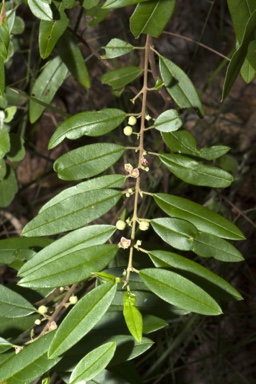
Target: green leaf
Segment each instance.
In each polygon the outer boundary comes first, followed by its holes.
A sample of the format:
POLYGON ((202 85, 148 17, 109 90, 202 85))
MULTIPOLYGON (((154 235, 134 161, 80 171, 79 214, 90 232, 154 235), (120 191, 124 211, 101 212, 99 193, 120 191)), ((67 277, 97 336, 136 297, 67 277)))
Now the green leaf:
POLYGON ((113 89, 119 89, 123 87, 131 82, 137 78, 142 72, 141 68, 133 66, 126 66, 126 67, 114 70, 112 70, 106 73, 101 76, 101 83, 106 84, 111 85, 113 89))
POLYGON ((86 279, 91 276, 92 272, 98 271, 106 267, 115 256, 119 247, 115 244, 95 245, 69 252, 63 252, 54 256, 52 259, 46 257, 44 261, 40 258, 38 265, 34 265, 37 260, 33 263, 33 267, 25 272, 25 277, 17 283, 21 286, 30 287, 44 287, 51 288, 74 284, 75 283, 86 279))
POLYGON ((126 117, 126 113, 118 109, 110 108, 97 111, 81 112, 69 118, 65 121, 61 123, 54 133, 49 142, 48 147, 50 149, 54 148, 66 138, 73 140, 77 139, 83 136, 89 136, 94 137, 101 136, 111 131, 117 127, 123 122, 126 117))
POLYGON ((118 201, 123 193, 109 189, 104 189, 102 190, 95 190, 79 193, 73 196, 72 195, 62 200, 39 213, 34 219, 27 224, 23 230, 23 236, 42 236, 59 233, 75 229, 87 224, 101 216, 110 210, 118 201))
POLYGON ((111 360, 115 352, 116 348, 116 343, 112 342, 109 342, 95 349, 89 353, 80 361, 72 372, 70 379, 70 384, 74 384, 80 382, 81 384, 81 380, 87 381, 93 378, 103 370, 108 364, 111 360))
POLYGON ((3 180, 4 177, 6 173, 6 164, 4 160, 5 159, 0 159, 0 181, 3 180))
POLYGON ((226 262, 239 262, 243 260, 243 256, 241 254, 236 248, 226 241, 222 239, 212 235, 202 232, 201 231, 196 237, 193 243, 192 250, 200 256, 205 257, 212 257, 219 260, 226 262))
POLYGON ((252 66, 247 58, 246 58, 241 68, 240 72, 241 76, 246 83, 248 84, 249 83, 253 80, 256 75, 256 71, 252 66))
POLYGON ((156 267, 169 268, 174 272, 181 274, 191 280, 195 283, 200 286, 213 296, 217 294, 219 298, 229 300, 234 298, 237 300, 242 300, 242 297, 239 292, 226 281, 214 273, 210 271, 206 268, 197 263, 182 256, 169 252, 157 250, 149 251, 149 255, 156 267))
POLYGON ((0 285, 0 312, 2 317, 11 318, 22 317, 27 316, 32 313, 36 311, 36 309, 25 299, 22 296, 8 288, 2 285, 0 285))
POLYGON ((214 160, 226 154, 230 149, 230 147, 219 145, 215 146, 213 146, 208 148, 206 147, 201 149, 200 152, 200 157, 207 160, 214 160))
POLYGON ((179 274, 169 271, 161 269, 152 269, 141 269, 140 274, 141 278, 151 291, 164 300, 173 305, 187 310, 205 315, 218 315, 222 313, 221 309, 213 298, 201 288, 179 274))
POLYGON ((106 312, 112 301, 117 288, 116 284, 106 283, 99 286, 88 293, 72 308, 61 324, 51 344, 47 355, 52 358, 62 354, 69 349, 91 330, 100 320, 106 312))
POLYGON ((228 0, 227 2, 232 19, 234 30, 235 28, 236 38, 240 44, 241 40, 242 41, 246 25, 248 20, 252 13, 256 8, 256 4, 254 0, 241 1, 239 0, 228 0))
POLYGON ((164 320, 158 317, 152 315, 146 314, 143 319, 143 332, 144 334, 148 334, 156 331, 163 328, 168 326, 168 323, 164 320))
POLYGON ((75 186, 66 189, 61 192, 50 200, 39 210, 40 214, 44 210, 71 196, 75 197, 74 196, 83 192, 101 189, 112 188, 122 188, 123 185, 126 179, 126 176, 117 174, 111 175, 106 175, 94 178, 80 183, 75 186))
POLYGON ((154 230, 162 239, 173 247, 182 250, 191 250, 193 245, 194 238, 197 236, 198 232, 197 228, 189 222, 181 219, 173 218, 160 218, 151 220, 151 224, 154 230))
POLYGON ((14 133, 11 133, 10 136, 10 150, 7 155, 8 159, 13 162, 18 162, 22 160, 25 156, 26 152, 24 146, 24 142, 23 138, 19 135, 14 133))
POLYGON ((172 154, 168 155, 160 154, 159 158, 176 177, 180 179, 189 184, 201 186, 206 186, 216 188, 224 188, 228 187, 232 183, 233 179, 232 175, 225 171, 219 168, 203 164, 189 158, 180 155, 172 154))
POLYGON ((122 56, 129 53, 130 52, 134 49, 133 45, 132 45, 129 43, 120 39, 114 38, 115 39, 111 39, 107 46, 103 47, 105 50, 105 55, 101 56, 103 60, 104 59, 110 59, 122 56))
POLYGON ((23 349, 17 354, 12 355, 1 367, 0 374, 0 382, 8 382, 8 384, 13 384, 30 383, 34 380, 38 378, 56 364, 61 358, 47 359, 47 351, 55 332, 50 332, 50 333, 38 339, 23 349))
POLYGON ((57 48, 61 57, 63 61, 66 65, 69 70, 78 81, 86 88, 90 88, 90 79, 88 71, 86 66, 84 57, 83 56, 77 43, 70 34, 66 30, 59 39, 57 44, 57 48))
MULTIPOLYGON (((10 39, 10 35, 8 23, 8 19, 4 2, 2 2, 0 14, 0 53, 1 63, 3 64, 5 59, 7 59, 8 55, 8 51, 10 39)), ((4 86, 3 89, 1 88, 2 94, 4 91, 4 86)))
POLYGON ((68 26, 69 22, 65 12, 60 12, 60 19, 54 20, 49 21, 41 20, 39 28, 39 47, 40 55, 44 60, 50 55, 57 42, 62 35, 65 31, 68 26))
POLYGON ((42 0, 27 0, 28 5, 31 11, 38 19, 43 20, 51 20, 53 17, 52 11, 49 4, 42 0))
MULTIPOLYGON (((81 228, 66 235, 50 244, 43 249, 34 257, 26 263, 24 265, 19 271, 19 275, 24 277, 34 272, 43 268, 48 264, 56 261, 65 256, 72 254, 73 256, 77 254, 75 252, 85 250, 89 247, 105 243, 111 236, 115 231, 116 227, 109 225, 94 225, 81 228)), ((30 240, 29 238, 24 240, 30 240)), ((1 241, 0 244, 1 247, 1 241)))
POLYGON ((154 199, 157 204, 164 212, 173 217, 177 217, 188 221, 195 225, 198 229, 198 230, 229 239, 238 240, 244 240, 245 238, 242 232, 238 229, 236 225, 220 215, 201 205, 183 198, 167 194, 159 193, 153 195, 154 199))
POLYGON ((0 354, 1 354, 6 351, 10 349, 11 347, 12 349, 12 344, 10 343, 6 340, 1 337, 0 338, 0 354))
POLYGON ((131 31, 137 39, 140 35, 142 33, 148 34, 154 37, 158 37, 162 32, 170 19, 173 13, 175 7, 176 1, 174 0, 151 0, 144 3, 139 3, 136 8, 130 19, 130 27, 131 31))
POLYGON ((0 55, 0 98, 1 100, 3 96, 5 91, 5 69, 4 60, 0 55))
POLYGON ((0 207, 6 207, 11 203, 15 196, 18 190, 17 182, 14 171, 8 166, 7 171, 4 178, 0 181, 0 207))
POLYGON ((10 149, 10 140, 9 129, 6 127, 5 126, 3 127, 0 126, 0 159, 3 158, 10 149))
POLYGON ((178 130, 182 125, 183 123, 179 116, 178 112, 173 109, 171 109, 166 111, 159 115, 157 119, 155 121, 154 125, 157 130, 161 132, 170 132, 178 130))
POLYGON ((98 143, 84 146, 68 152, 57 159, 54 164, 54 169, 58 174, 58 178, 66 180, 76 180, 91 177, 103 172, 116 162, 120 158, 124 152, 125 148, 119 145, 110 143, 98 143))
POLYGON ((132 335, 136 341, 141 342, 142 338, 143 325, 143 321, 142 316, 140 312, 136 306, 136 296, 130 292, 128 291, 124 293, 123 298, 124 305, 123 309, 123 313, 124 317, 127 327, 132 335))
POLYGON ((41 73, 36 80, 32 88, 31 93, 34 99, 30 99, 29 106, 29 112, 30 122, 33 123, 41 116, 46 107, 36 102, 36 99, 45 103, 50 104, 57 91, 60 87, 67 76, 68 75, 68 71, 65 64, 62 61, 60 57, 56 57, 48 62, 41 73))
POLYGON ((136 4, 142 2, 149 1, 147 0, 106 0, 103 6, 103 8, 119 8, 134 4, 136 4))
POLYGON ((251 41, 255 40, 254 33, 255 35, 256 13, 256 8, 248 20, 246 25, 245 30, 241 44, 235 52, 232 57, 227 69, 222 94, 222 101, 227 96, 235 81, 239 73, 247 54, 248 47, 251 41))
POLYGON ((196 110, 200 117, 204 117, 204 112, 202 104, 200 99, 191 81, 185 73, 175 64, 171 61, 160 55, 159 60, 160 72, 165 85, 168 92, 171 96, 177 105, 181 108, 192 108, 196 110))
POLYGON ((86 8, 84 9, 89 9, 94 7, 98 4, 100 0, 83 0, 82 3, 82 7, 86 8))
POLYGON ((4 121, 7 123, 11 122, 13 120, 14 116, 15 115, 17 111, 17 107, 15 106, 11 106, 7 108, 6 108, 4 112, 5 112, 5 116, 4 121))

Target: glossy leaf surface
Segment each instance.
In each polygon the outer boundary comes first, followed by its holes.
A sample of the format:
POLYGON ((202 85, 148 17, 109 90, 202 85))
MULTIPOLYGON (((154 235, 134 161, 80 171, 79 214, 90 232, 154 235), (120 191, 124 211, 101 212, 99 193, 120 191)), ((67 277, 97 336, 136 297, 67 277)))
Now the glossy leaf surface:
POLYGON ((43 20, 51 20, 53 17, 52 11, 49 4, 45 1, 41 0, 28 0, 28 5, 31 11, 38 19, 43 20))
POLYGON ((201 265, 191 260, 184 257, 171 252, 161 251, 159 250, 149 251, 149 255, 156 267, 166 268, 170 268, 174 272, 179 273, 188 278, 209 292, 209 289, 212 293, 212 295, 217 294, 222 300, 225 299, 229 300, 234 298, 237 300, 243 300, 239 292, 225 280, 201 265))
POLYGON ((216 188, 224 188, 228 187, 232 183, 233 179, 232 175, 225 171, 219 168, 203 164, 184 156, 173 154, 167 155, 161 154, 159 158, 175 176, 180 179, 189 184, 201 186, 206 186, 216 188))
POLYGON ((58 174, 58 178, 65 180, 77 180, 92 177, 103 172, 116 162, 120 158, 124 152, 125 148, 119 145, 110 143, 98 143, 96 144, 92 144, 81 147, 68 152, 57 159, 54 164, 54 169, 58 174))
POLYGON ((132 51, 134 48, 131 44, 127 42, 120 39, 114 38, 115 39, 111 39, 109 43, 104 47, 103 47, 105 50, 105 55, 102 56, 103 59, 110 59, 122 56, 132 51))
POLYGON ((218 315, 222 313, 221 309, 213 298, 201 288, 182 276, 176 273, 162 269, 149 269, 140 270, 140 274, 141 278, 151 291, 164 300, 173 305, 187 310, 205 315, 218 315))
POLYGON ((65 318, 61 324, 51 344, 47 355, 52 358, 62 354, 69 349, 75 344, 93 328, 96 325, 106 312, 112 301, 116 291, 116 285, 111 283, 106 283, 95 288, 84 296, 72 309, 65 318))
POLYGON ((76 194, 76 195, 68 197, 41 212, 23 228, 23 236, 42 236, 59 233, 72 230, 89 223, 107 212, 117 203, 121 196, 121 192, 109 189, 102 190, 93 190, 76 194))
POLYGON ((106 84, 111 85, 113 89, 118 89, 123 87, 131 82, 137 78, 142 72, 141 68, 134 66, 126 66, 126 67, 110 71, 101 76, 101 83, 106 84))
POLYGON ((119 8, 134 4, 136 4, 140 2, 148 1, 150 0, 106 0, 104 4, 103 8, 119 8))
POLYGON ((148 34, 154 37, 158 37, 160 35, 170 19, 173 13, 175 7, 176 1, 174 0, 150 0, 150 1, 139 3, 136 8, 130 19, 130 27, 131 31, 137 39, 140 35, 142 33, 148 34))
POLYGON ((108 364, 111 360, 115 352, 116 348, 116 343, 112 342, 109 342, 95 349, 86 355, 77 365, 73 371, 70 378, 70 384, 75 384, 79 382, 81 383, 81 380, 87 381, 93 378, 103 370, 108 364))
POLYGON ((124 120, 126 116, 126 113, 118 109, 111 108, 107 109, 103 109, 99 111, 94 111, 82 112, 75 115, 69 118, 62 123, 61 123, 52 136, 50 140, 48 146, 50 150, 55 147, 59 144, 66 138, 73 140, 77 139, 83 136, 88 136, 95 137, 103 135, 111 131, 120 125, 124 120))
POLYGON ((66 66, 63 62, 60 57, 57 56, 49 62, 48 62, 41 73, 36 80, 32 88, 31 93, 34 99, 30 99, 29 106, 29 112, 30 122, 33 123, 40 117, 45 109, 45 106, 37 103, 35 99, 37 99, 49 105, 57 91, 69 73, 66 66))
POLYGON ((136 306, 136 296, 130 292, 128 292, 128 291, 124 293, 123 300, 124 304, 123 311, 124 318, 127 326, 130 332, 136 341, 141 342, 142 338, 143 325, 143 321, 142 316, 140 312, 136 306))
POLYGON ((6 286, 0 285, 0 312, 2 317, 11 318, 13 318, 27 316, 36 311, 36 309, 24 298, 19 294, 8 288, 6 286))
POLYGON ((195 225, 200 231, 211 233, 211 234, 229 239, 239 240, 243 240, 244 236, 237 226, 222 216, 201 205, 186 199, 177 196, 160 193, 154 195, 154 199, 158 206, 166 213, 171 216, 180 218, 188 221, 195 225))
POLYGON ((161 132, 170 132, 178 130, 181 127, 183 123, 179 116, 178 112, 173 109, 171 109, 166 111, 159 115, 155 121, 154 125, 157 130, 161 132))
POLYGON ((160 72, 165 85, 168 92, 171 96, 177 105, 181 108, 194 108, 198 113, 200 117, 204 117, 204 112, 202 104, 197 92, 188 76, 175 64, 173 62, 162 56, 160 56, 159 60, 160 72))
POLYGON ((31 270, 27 270, 24 277, 20 280, 18 284, 27 287, 43 287, 51 288, 74 284, 74 283, 79 282, 91 276, 91 273, 105 268, 114 257, 118 249, 118 245, 113 244, 97 245, 92 246, 69 253, 64 252, 59 255, 55 255, 52 259, 46 258, 46 260, 40 261, 39 265, 35 265, 31 270))
POLYGON ((167 243, 173 247, 182 250, 191 250, 194 239, 198 232, 197 228, 189 222, 181 219, 173 218, 159 218, 151 220, 151 224, 155 232, 167 243))
POLYGON ((30 383, 36 379, 55 365, 60 360, 59 358, 49 359, 47 357, 47 351, 55 332, 50 332, 50 333, 40 338, 24 348, 18 354, 14 354, 1 366, 0 373, 0 382, 6 382, 11 384, 30 383))

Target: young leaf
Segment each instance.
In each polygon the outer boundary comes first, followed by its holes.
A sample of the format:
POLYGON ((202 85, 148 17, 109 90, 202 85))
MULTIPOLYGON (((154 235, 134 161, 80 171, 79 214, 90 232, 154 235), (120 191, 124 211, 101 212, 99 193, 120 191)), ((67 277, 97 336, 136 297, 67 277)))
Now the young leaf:
POLYGON ((126 66, 126 67, 114 70, 112 70, 106 73, 101 76, 101 83, 106 84, 111 85, 113 89, 119 89, 125 86, 137 78, 142 72, 141 68, 133 66, 126 66))
POLYGON ((164 300, 171 304, 189 311, 206 315, 218 315, 222 313, 221 309, 213 298, 201 288, 189 280, 178 274, 173 272, 161 269, 152 269, 141 269, 140 274, 141 278, 151 291, 164 300))
POLYGON ((130 292, 129 293, 128 291, 124 293, 123 298, 124 305, 123 308, 123 313, 124 317, 127 327, 132 335, 136 341, 141 342, 142 338, 143 325, 143 321, 142 316, 140 312, 136 306, 136 296, 130 292))
POLYGON ((173 154, 166 155, 160 154, 159 158, 176 177, 180 179, 189 184, 201 186, 206 186, 216 188, 224 188, 228 187, 232 183, 233 179, 232 175, 225 171, 219 168, 203 164, 184 156, 173 154))
POLYGON ((11 318, 22 317, 27 316, 32 313, 36 311, 36 309, 24 298, 19 294, 6 287, 2 285, 0 285, 0 312, 2 317, 11 318))
POLYGON ((171 96, 177 105, 181 108, 193 108, 196 110, 200 117, 204 117, 204 112, 202 104, 200 99, 191 81, 185 73, 175 64, 173 62, 162 56, 159 57, 160 72, 165 85, 168 92, 171 96))
POLYGON ((226 281, 214 273, 210 271, 206 268, 197 263, 182 256, 170 252, 154 250, 149 252, 150 257, 156 267, 166 268, 170 268, 173 272, 177 272, 188 278, 204 289, 213 296, 217 294, 222 300, 226 299, 229 300, 234 298, 237 300, 242 300, 242 297, 238 291, 226 281))
POLYGON ((105 55, 101 56, 103 60, 104 59, 110 59, 122 56, 132 51, 134 48, 131 44, 120 39, 114 38, 104 47, 103 47, 105 50, 105 55))
POLYGON ((68 152, 57 159, 54 164, 54 169, 58 174, 58 178, 65 180, 76 180, 91 177, 103 172, 116 162, 120 158, 124 152, 125 148, 119 145, 110 143, 98 143, 96 144, 92 144, 81 147, 68 152))
POLYGON ((160 35, 170 19, 173 13, 176 4, 176 0, 150 0, 150 1, 139 3, 136 8, 130 19, 130 27, 131 31, 137 39, 140 35, 142 33, 148 34, 154 37, 158 37, 160 35))
POLYGON ((47 352, 55 332, 54 331, 34 341, 23 349, 17 354, 13 354, 10 358, 1 365, 0 374, 0 382, 6 382, 11 384, 30 383, 32 382, 50 369, 55 365, 56 365, 60 358, 56 358, 50 359, 47 358, 47 352))
POLYGON ((46 260, 40 261, 39 265, 32 266, 32 271, 27 270, 24 277, 17 283, 21 286, 30 287, 44 287, 51 288, 69 285, 79 282, 86 279, 91 276, 91 273, 95 271, 101 270, 106 267, 115 256, 118 249, 118 246, 114 244, 107 244, 103 245, 96 245, 70 252, 64 252, 59 255, 55 255, 52 259, 46 258, 46 260))
POLYGON ((68 72, 66 65, 62 61, 60 57, 56 57, 49 62, 48 62, 41 73, 36 80, 32 88, 31 93, 34 99, 30 99, 29 106, 29 112, 30 122, 33 123, 41 116, 46 107, 36 102, 36 98, 37 99, 49 105, 54 96, 61 85, 67 76, 68 72))
POLYGON ((94 111, 82 112, 75 115, 69 118, 62 123, 58 127, 49 141, 48 148, 51 149, 55 147, 59 144, 66 138, 73 140, 77 139, 83 136, 88 136, 95 137, 103 135, 111 131, 117 127, 123 122, 126 117, 126 113, 118 109, 110 108, 108 109, 103 109, 99 111, 94 111))
POLYGON ((178 112, 173 109, 171 109, 166 111, 159 115, 155 121, 154 125, 157 130, 161 132, 170 132, 178 130, 181 127, 183 123, 179 116, 178 112))
POLYGON ((192 248, 193 242, 198 233, 197 229, 194 225, 187 221, 181 219, 173 218, 160 218, 151 220, 151 224, 154 230, 162 239, 173 247, 182 250, 191 250, 192 248))
MULTIPOLYGON (((71 232, 47 246, 39 252, 32 259, 25 263, 19 271, 19 275, 24 277, 46 265, 48 263, 57 260, 62 257, 66 255, 72 254, 77 251, 84 250, 89 247, 105 243, 111 236, 114 232, 116 228, 110 225, 91 225, 71 232)), ((30 239, 22 238, 25 240, 32 240, 30 239)), ((1 247, 1 241, 0 243, 0 249, 1 247)))
POLYGON ((95 349, 89 353, 77 364, 72 373, 70 379, 69 383, 74 384, 78 383, 78 380, 81 384, 81 380, 87 381, 93 378, 101 372, 108 364, 111 360, 115 352, 116 348, 116 343, 113 342, 109 342, 95 349))
POLYGON ((38 19, 43 20, 51 20, 53 17, 52 11, 49 4, 46 2, 42 0, 28 0, 28 5, 31 11, 38 19))
POLYGON ((222 216, 201 205, 183 198, 177 196, 160 193, 156 193, 158 194, 154 194, 154 199, 158 206, 166 213, 171 216, 180 218, 188 221, 195 225, 199 230, 205 232, 210 233, 216 236, 223 237, 228 239, 239 240, 244 240, 245 238, 243 234, 237 227, 237 226, 222 216))
POLYGON ((243 260, 243 256, 241 254, 236 248, 226 241, 218 237, 201 232, 196 237, 193 243, 192 250, 200 256, 205 257, 212 257, 219 260, 226 262, 239 262, 243 260))
POLYGON ((78 81, 86 88, 90 88, 90 79, 88 71, 85 62, 85 60, 81 52, 77 43, 69 33, 66 30, 59 39, 57 44, 57 48, 61 57, 63 61, 66 65, 69 70, 78 81))
POLYGON ((237 77, 239 73, 243 63, 246 57, 249 44, 255 39, 254 35, 255 31, 256 17, 256 8, 248 20, 246 25, 245 30, 241 44, 235 52, 232 57, 227 69, 222 94, 222 101, 227 96, 237 77))
POLYGON ((110 210, 118 201, 123 193, 109 189, 104 189, 102 190, 93 190, 77 194, 73 196, 72 195, 57 203, 52 208, 51 206, 41 212, 23 228, 23 236, 42 236, 59 233, 75 229, 87 224, 101 216, 110 210))
POLYGON ((61 324, 50 346, 48 353, 49 358, 53 358, 62 354, 69 349, 91 330, 100 320, 104 315, 111 303, 115 294, 117 286, 112 283, 105 283, 95 288, 84 296, 70 311, 61 324))

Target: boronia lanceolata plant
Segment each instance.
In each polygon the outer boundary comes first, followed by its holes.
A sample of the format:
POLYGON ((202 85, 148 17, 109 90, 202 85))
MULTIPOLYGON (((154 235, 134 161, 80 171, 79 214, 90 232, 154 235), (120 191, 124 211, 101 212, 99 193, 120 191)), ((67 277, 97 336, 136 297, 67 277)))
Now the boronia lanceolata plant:
MULTIPOLYGON (((0 306, 4 332, 0 340, 0 383, 30 383, 37 379, 42 383, 59 382, 60 378, 66 383, 135 383, 131 373, 122 372, 123 364, 146 352, 153 344, 150 334, 169 325, 168 321, 176 316, 187 316, 191 313, 210 316, 222 315, 219 301, 242 299, 240 293, 228 282, 205 266, 205 258, 213 258, 223 263, 240 261, 244 258, 230 241, 243 240, 244 236, 235 224, 219 214, 191 200, 152 186, 153 170, 157 168, 183 183, 198 187, 223 189, 230 186, 233 180, 230 174, 217 166, 217 160, 226 154, 230 148, 222 145, 199 148, 193 135, 183 128, 184 109, 189 114, 192 108, 203 119, 205 112, 198 93, 184 70, 159 52, 158 39, 173 15, 176 0, 83 0, 80 5, 73 0, 28 0, 26 5, 21 1, 2 3, 0 20, 1 108, 0 122, 1 188, 7 188, 10 192, 2 198, 2 206, 7 206, 17 191, 14 169, 24 155, 24 130, 13 133, 11 123, 19 103, 12 102, 16 91, 30 102, 28 108, 30 123, 34 124, 40 119, 46 108, 67 118, 56 128, 49 141, 49 149, 60 146, 65 139, 76 141, 77 147, 66 152, 55 161, 53 167, 59 178, 73 183, 48 201, 24 228, 20 238, 1 240, 2 262, 17 270, 17 286, 1 286, 0 306), (107 107, 97 111, 85 111, 69 116, 51 104, 55 94, 70 73, 86 88, 90 88, 90 73, 77 41, 78 33, 76 28, 72 28, 67 11, 80 6, 80 17, 84 12, 94 26, 108 16, 109 10, 121 8, 135 4, 130 16, 129 30, 136 39, 136 46, 118 37, 112 38, 100 52, 95 50, 93 54, 109 68, 101 78, 101 82, 112 87, 114 94, 120 95, 125 88, 135 91, 125 110, 115 107, 107 107), (14 34, 23 32, 23 21, 16 13, 20 6, 25 7, 39 20, 38 44, 41 58, 46 60, 29 93, 4 84, 5 63, 13 65, 12 56, 18 45, 14 34), (141 65, 126 65, 118 58, 133 54, 141 57, 141 65), (81 137, 93 137, 92 143, 80 146, 81 137), (168 107, 158 112, 157 106, 164 102, 168 107), (11 150, 11 144, 16 142, 16 158, 11 150), (152 108, 152 98, 161 100, 152 108)), ((252 4, 247 10, 247 24, 242 28, 237 16, 232 13, 238 2, 229 0, 229 4, 239 46, 230 61, 224 86, 223 97, 227 95, 241 67, 245 78, 253 64, 247 56, 247 49, 253 38, 254 9, 252 4)))

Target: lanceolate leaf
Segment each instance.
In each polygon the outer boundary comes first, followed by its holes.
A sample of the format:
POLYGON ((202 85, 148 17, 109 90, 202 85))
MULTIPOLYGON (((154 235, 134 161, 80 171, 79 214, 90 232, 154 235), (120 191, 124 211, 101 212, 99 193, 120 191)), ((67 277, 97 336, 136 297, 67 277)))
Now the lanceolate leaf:
POLYGON ((19 271, 19 275, 24 277, 46 265, 50 262, 60 259, 66 255, 73 254, 78 251, 83 250, 94 245, 98 244, 102 244, 106 242, 114 232, 117 228, 115 226, 107 225, 94 225, 81 228, 66 235, 47 246, 39 252, 32 259, 25 263, 19 271))
MULTIPOLYGON (((8 25, 8 20, 6 12, 5 4, 3 1, 1 6, 0 13, 0 58, 2 63, 4 63, 4 60, 7 58, 8 54, 8 50, 10 38, 9 26, 8 25)), ((1 90, 3 93, 3 90, 1 86, 1 90)))
POLYGON ((24 348, 17 354, 15 354, 11 357, 1 366, 0 373, 0 383, 4 382, 12 384, 30 383, 34 380, 38 378, 52 367, 57 364, 60 358, 56 358, 50 359, 47 358, 47 352, 55 332, 50 332, 50 333, 40 338, 24 348))
POLYGON ((61 324, 52 342, 47 355, 51 358, 61 355, 75 344, 94 327, 94 325, 98 323, 105 313, 113 300, 116 290, 116 284, 110 283, 105 283, 92 290, 83 297, 67 315, 61 324))
POLYGON ((172 109, 164 112, 156 119, 154 125, 156 129, 162 132, 170 132, 178 130, 182 125, 183 123, 179 116, 178 112, 176 110, 172 109))
POLYGON ((200 231, 207 232, 217 236, 235 240, 241 240, 245 239, 243 234, 237 227, 237 226, 222 216, 212 211, 207 208, 186 199, 177 196, 160 193, 154 195, 154 199, 157 204, 164 212, 173 217, 181 218, 190 222, 196 226, 200 231))
POLYGON ((224 188, 228 187, 232 183, 233 179, 232 175, 225 171, 219 168, 211 166, 205 165, 189 158, 180 155, 172 154, 168 155, 160 154, 160 159, 174 175, 185 182, 189 184, 201 186, 206 186, 216 188, 224 188))
POLYGON ((67 76, 68 72, 66 65, 62 61, 60 57, 56 57, 47 64, 39 76, 36 80, 32 88, 31 94, 34 99, 30 99, 29 106, 29 114, 31 123, 34 123, 42 114, 45 108, 42 104, 37 103, 35 99, 37 99, 45 103, 49 104, 52 100, 55 94, 67 76))
POLYGON ((63 155, 55 161, 54 166, 54 170, 58 173, 58 177, 65 180, 76 180, 91 177, 103 172, 116 162, 120 158, 124 152, 125 148, 119 145, 110 143, 98 143, 84 146, 71 151, 63 155))
POLYGON ((142 269, 140 273, 141 278, 151 291, 164 300, 173 305, 187 310, 205 315, 218 315, 222 313, 221 309, 213 298, 201 288, 179 274, 169 271, 161 269, 142 269))
POLYGON ((139 3, 136 8, 130 19, 130 25, 131 31, 137 39, 140 35, 142 33, 148 34, 154 37, 158 37, 162 32, 172 15, 175 7, 176 1, 174 0, 150 0, 150 1, 139 3))
POLYGON ((110 71, 101 76, 101 81, 103 84, 107 84, 113 87, 113 89, 118 89, 123 87, 131 82, 137 78, 142 72, 142 71, 139 67, 131 66, 126 66, 126 67, 110 71))
POLYGON ((104 59, 110 59, 114 58, 119 57, 132 51, 134 48, 131 44, 122 40, 115 38, 114 37, 104 48, 106 53, 101 57, 104 59))
POLYGON ((160 55, 159 62, 161 75, 167 90, 177 105, 181 108, 194 108, 198 113, 200 117, 204 117, 204 112, 202 104, 198 95, 191 81, 185 73, 175 64, 171 61, 160 55))
POLYGON ((99 189, 114 188, 122 188, 123 185, 126 179, 126 176, 120 174, 106 175, 91 179, 80 183, 75 186, 68 188, 61 192, 50 200, 41 208, 39 212, 41 212, 46 209, 69 197, 85 192, 99 189))
POLYGON ((2 285, 0 285, 0 313, 2 317, 11 318, 28 316, 30 314, 36 311, 36 309, 25 299, 19 294, 6 287, 2 285))
POLYGON ((136 4, 140 2, 148 1, 150 0, 106 0, 103 6, 103 8, 119 8, 134 4, 136 4))
POLYGON ((74 384, 80 382, 82 380, 87 381, 93 378, 103 370, 108 364, 111 360, 115 352, 116 348, 116 343, 112 342, 109 342, 95 349, 86 355, 77 365, 74 369, 71 375, 70 380, 70 384, 74 384))
POLYGON ((59 255, 55 255, 52 259, 46 258, 46 260, 40 261, 39 265, 32 267, 32 271, 28 270, 25 274, 25 276, 18 284, 22 286, 31 287, 45 287, 49 288, 70 285, 74 283, 79 282, 91 276, 91 273, 95 271, 99 271, 106 267, 115 256, 118 249, 118 246, 114 244, 106 244, 104 245, 96 245, 70 252, 64 252, 59 255))
POLYGON ((200 232, 196 237, 193 243, 192 250, 200 256, 205 257, 212 257, 219 260, 226 262, 238 262, 243 260, 243 256, 241 254, 236 248, 226 241, 222 239, 206 233, 200 232))
POLYGON ((192 224, 187 221, 175 218, 161 218, 157 219, 151 220, 151 224, 156 233, 166 242, 175 248, 182 250, 191 250, 193 243, 195 237, 197 236, 198 232, 197 228, 192 224))
POLYGON ((109 189, 104 189, 102 190, 93 190, 77 194, 69 197, 42 211, 31 221, 27 224, 23 230, 23 235, 28 236, 42 236, 59 233, 72 230, 89 223, 109 211, 119 200, 122 194, 121 192, 109 189))
POLYGON ((46 2, 42 0, 28 0, 28 5, 31 11, 35 16, 41 20, 51 20, 53 16, 52 13, 52 11, 49 4, 46 2))
POLYGON ((253 12, 256 8, 256 4, 254 0, 241 1, 239 0, 228 0, 227 2, 232 19, 234 30, 235 28, 236 37, 239 43, 242 41, 246 25, 248 20, 253 12))
POLYGON ((136 296, 130 292, 128 290, 126 293, 125 291, 123 298, 124 304, 123 309, 123 313, 126 324, 130 332, 135 339, 136 341, 141 342, 142 338, 143 325, 143 321, 142 316, 140 312, 136 306, 136 296))
POLYGON ((83 136, 89 136, 94 137, 103 135, 111 131, 117 127, 123 122, 126 117, 126 113, 121 110, 117 109, 103 109, 99 111, 94 111, 82 112, 75 115, 71 117, 62 123, 56 130, 50 140, 48 145, 49 149, 54 148, 66 138, 73 140, 79 138, 83 136))
POLYGON ((149 251, 149 255, 156 267, 168 268, 175 272, 179 273, 188 278, 194 282, 199 285, 213 295, 218 295, 222 300, 227 299, 235 298, 237 300, 241 300, 242 298, 239 292, 226 281, 214 273, 210 271, 206 268, 197 263, 182 256, 169 252, 157 250, 149 251))

